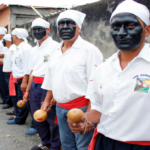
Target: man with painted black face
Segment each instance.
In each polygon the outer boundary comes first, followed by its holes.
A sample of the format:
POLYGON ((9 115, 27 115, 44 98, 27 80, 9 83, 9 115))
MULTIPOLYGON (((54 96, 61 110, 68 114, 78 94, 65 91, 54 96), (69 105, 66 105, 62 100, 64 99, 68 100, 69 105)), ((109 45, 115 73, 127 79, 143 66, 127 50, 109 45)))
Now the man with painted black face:
POLYGON ((97 128, 95 131, 93 138, 89 146, 88 150, 150 150, 150 127, 149 129, 150 123, 149 119, 150 113, 150 72, 149 68, 150 64, 150 44, 145 43, 145 37, 148 37, 150 34, 150 24, 149 26, 150 13, 147 7, 141 4, 131 0, 126 0, 119 5, 112 14, 110 21, 111 27, 111 34, 115 44, 119 50, 105 62, 97 68, 93 83, 93 88, 90 99, 92 108, 90 112, 84 114, 84 120, 78 124, 73 124, 68 119, 69 126, 74 133, 78 132, 89 122, 94 123, 98 123, 97 128))
POLYGON ((63 149, 64 150, 87 150, 89 144, 92 137, 93 133, 94 124, 87 124, 88 133, 84 134, 84 129, 80 132, 85 135, 80 135, 79 133, 72 133, 68 126, 67 119, 67 113, 70 109, 74 108, 78 108, 86 112, 90 110, 90 102, 88 98, 89 97, 85 97, 87 93, 91 90, 91 85, 96 68, 103 61, 103 57, 99 49, 90 43, 82 39, 80 35, 81 29, 82 24, 86 15, 85 14, 75 10, 68 10, 61 13, 60 14, 57 19, 57 25, 59 36, 63 40, 56 50, 51 60, 50 58, 50 63, 43 82, 42 88, 48 90, 46 97, 41 109, 48 111, 51 110, 47 107, 52 104, 56 101, 57 103, 56 108, 56 112, 58 120, 59 126, 60 137, 63 149), (54 99, 51 98, 54 97, 54 99))
MULTIPOLYGON (((46 70, 48 66, 49 60, 51 58, 54 51, 58 43, 54 41, 51 37, 47 36, 50 31, 50 26, 49 22, 45 21, 44 19, 38 18, 32 22, 32 31, 34 36, 37 41, 37 45, 33 48, 30 58, 28 66, 28 68, 32 70, 28 85, 26 91, 26 95, 25 93, 24 98, 27 102, 30 92, 30 98, 29 100, 31 108, 32 115, 33 117, 34 112, 40 109, 46 95, 47 91, 42 89, 41 86, 43 82, 46 70)), ((48 114, 48 117, 46 121, 42 122, 36 122, 34 119, 34 124, 38 132, 42 142, 43 143, 33 147, 32 150, 50 150, 48 149, 55 150, 60 150, 61 145, 59 135, 59 130, 58 125, 55 121, 56 116, 56 112, 55 107, 57 106, 53 106, 52 105, 51 110, 48 114)))

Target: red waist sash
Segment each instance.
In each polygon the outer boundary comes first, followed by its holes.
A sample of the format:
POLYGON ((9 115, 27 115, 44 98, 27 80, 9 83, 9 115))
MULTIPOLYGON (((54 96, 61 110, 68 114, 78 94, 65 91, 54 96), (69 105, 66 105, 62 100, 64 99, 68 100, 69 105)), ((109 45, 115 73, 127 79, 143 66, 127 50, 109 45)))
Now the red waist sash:
MULTIPOLYGON (((97 130, 97 126, 96 128, 93 135, 92 139, 88 147, 88 150, 94 150, 96 145, 97 140, 99 132, 97 130)), ((125 142, 122 143, 125 143, 139 145, 143 145, 147 146, 150 145, 150 141, 129 141, 125 142)), ((118 142, 123 142, 121 141, 120 141, 118 142)))
POLYGON ((96 128, 93 135, 92 139, 88 147, 88 150, 94 150, 96 145, 97 140, 99 132, 97 132, 97 126, 96 128))
POLYGON ((0 65, 3 65, 3 63, 0 63, 0 65))
POLYGON ((13 77, 13 76, 12 72, 10 75, 9 86, 9 95, 12 96, 16 96, 16 93, 15 84, 17 81, 17 79, 13 77))
POLYGON ((65 103, 59 103, 57 102, 59 106, 65 109, 79 108, 87 106, 89 103, 89 99, 86 99, 84 95, 83 97, 80 97, 69 102, 65 103))
POLYGON ((33 76, 33 81, 36 83, 42 84, 44 79, 44 77, 37 77, 33 76))
POLYGON ((23 77, 21 78, 17 78, 18 81, 23 79, 23 77))

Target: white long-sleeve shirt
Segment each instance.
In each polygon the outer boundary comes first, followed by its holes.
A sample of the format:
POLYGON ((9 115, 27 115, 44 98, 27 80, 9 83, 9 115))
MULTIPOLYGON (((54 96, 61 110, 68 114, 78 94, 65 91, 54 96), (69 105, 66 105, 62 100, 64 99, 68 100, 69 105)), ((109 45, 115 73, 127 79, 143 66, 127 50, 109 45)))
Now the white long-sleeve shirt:
MULTIPOLYGON (((5 54, 5 50, 7 50, 7 48, 3 46, 2 40, 0 40, 0 54, 5 54)), ((0 58, 2 60, 5 58, 0 58)))
POLYGON ((90 81, 93 80, 93 76, 95 72, 96 67, 101 63, 103 62, 103 57, 99 49, 92 44, 84 40, 79 36, 77 40, 74 43, 71 48, 69 48, 63 55, 61 50, 63 43, 59 44, 55 52, 51 58, 49 64, 44 80, 42 87, 44 89, 48 90, 52 90, 54 99, 58 102, 61 103, 65 103, 73 100, 82 96, 85 96, 90 88, 91 88, 90 81))
POLYGON ((150 48, 149 44, 145 44, 145 45, 137 57, 136 57, 130 62, 128 64, 126 68, 122 70, 120 66, 120 62, 118 56, 119 52, 116 53, 105 62, 98 67, 95 75, 93 83, 93 87, 89 97, 91 101, 91 108, 98 111, 102 113, 102 115, 98 124, 97 131, 105 136, 115 140, 122 141, 150 141, 150 88, 150 48))
POLYGON ((18 45, 20 46, 17 46, 16 51, 13 58, 13 65, 12 70, 14 79, 15 78, 21 78, 25 75, 27 74, 28 76, 31 72, 30 68, 29 70, 28 67, 28 63, 30 55, 30 51, 32 48, 28 43, 24 42, 23 42, 18 45))
POLYGON ((12 70, 13 57, 16 50, 16 46, 14 44, 10 46, 8 50, 8 48, 6 48, 3 61, 3 72, 11 72, 12 70))
POLYGON ((31 53, 30 60, 28 64, 28 68, 29 70, 33 70, 32 75, 32 76, 39 77, 44 77, 45 75, 45 73, 47 69, 49 60, 55 50, 58 45, 59 44, 55 41, 50 37, 44 41, 41 45, 41 46, 38 45, 34 47, 31 51, 31 53))

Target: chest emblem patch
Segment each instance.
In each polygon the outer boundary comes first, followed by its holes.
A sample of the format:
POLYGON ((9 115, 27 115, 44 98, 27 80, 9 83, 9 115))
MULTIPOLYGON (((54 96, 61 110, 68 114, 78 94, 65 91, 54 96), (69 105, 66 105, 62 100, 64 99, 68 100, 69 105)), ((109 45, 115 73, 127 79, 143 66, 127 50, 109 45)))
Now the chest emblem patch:
POLYGON ((136 80, 136 84, 134 90, 135 91, 143 92, 148 93, 150 86, 150 78, 144 78, 140 77, 142 78, 138 77, 136 80))
POLYGON ((15 57, 15 64, 17 64, 17 61, 18 57, 15 57))
POLYGON ((49 60, 50 55, 46 54, 45 56, 44 54, 44 62, 48 62, 49 60))

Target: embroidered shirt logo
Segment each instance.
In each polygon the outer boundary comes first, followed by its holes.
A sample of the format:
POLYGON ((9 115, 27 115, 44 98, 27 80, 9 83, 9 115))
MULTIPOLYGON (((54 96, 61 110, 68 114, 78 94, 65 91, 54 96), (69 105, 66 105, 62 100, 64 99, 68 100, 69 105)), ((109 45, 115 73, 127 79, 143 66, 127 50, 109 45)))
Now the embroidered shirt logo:
POLYGON ((134 90, 135 91, 143 92, 148 93, 150 85, 150 78, 146 78, 138 77, 136 80, 136 84, 134 90))
POLYGON ((18 57, 15 57, 15 64, 17 64, 17 61, 18 57))
POLYGON ((49 60, 50 55, 46 54, 45 56, 44 54, 44 62, 48 62, 49 60))

